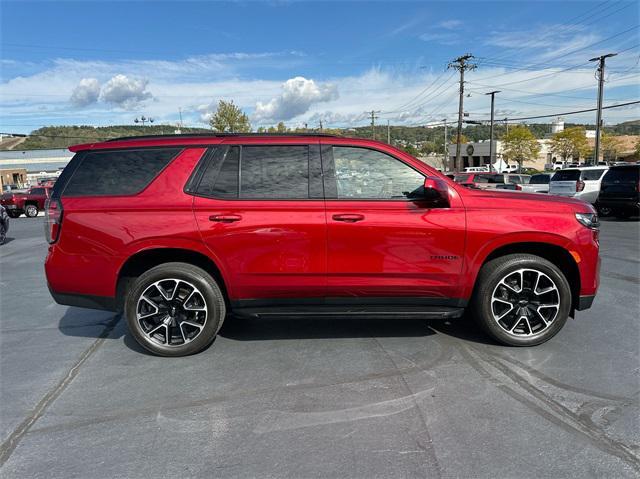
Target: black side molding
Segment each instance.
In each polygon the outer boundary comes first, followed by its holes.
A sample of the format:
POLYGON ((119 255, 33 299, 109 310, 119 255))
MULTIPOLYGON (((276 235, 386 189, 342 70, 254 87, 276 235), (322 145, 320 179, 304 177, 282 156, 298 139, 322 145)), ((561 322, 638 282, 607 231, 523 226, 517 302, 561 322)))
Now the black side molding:
POLYGON ((595 295, 583 295, 585 296, 580 296, 578 302, 576 309, 579 311, 589 309, 592 305, 593 302, 595 298, 595 295))
POLYGON ((103 310, 116 312, 118 311, 116 299, 115 297, 109 297, 86 295, 70 293, 59 293, 54 291, 49 288, 50 293, 56 303, 63 305, 79 307, 83 308, 103 310))

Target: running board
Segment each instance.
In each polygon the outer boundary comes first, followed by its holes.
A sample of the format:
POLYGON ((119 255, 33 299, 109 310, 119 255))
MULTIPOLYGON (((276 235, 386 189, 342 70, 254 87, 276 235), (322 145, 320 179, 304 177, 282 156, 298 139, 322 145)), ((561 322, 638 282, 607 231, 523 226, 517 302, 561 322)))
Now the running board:
POLYGON ((459 318, 464 313, 464 308, 428 306, 382 306, 378 305, 357 307, 353 306, 335 306, 331 305, 305 306, 295 306, 271 306, 247 308, 235 308, 231 311, 237 315, 257 318, 283 316, 299 316, 312 317, 343 316, 375 318, 411 318, 438 319, 459 318))

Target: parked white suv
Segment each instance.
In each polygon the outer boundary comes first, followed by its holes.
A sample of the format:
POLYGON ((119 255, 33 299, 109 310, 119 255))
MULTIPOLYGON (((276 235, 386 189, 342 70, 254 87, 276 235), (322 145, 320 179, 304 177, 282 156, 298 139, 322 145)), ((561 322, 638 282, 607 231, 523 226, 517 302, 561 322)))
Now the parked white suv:
POLYGON ((609 167, 597 166, 592 167, 583 167, 566 169, 558 171, 553 175, 549 184, 549 194, 563 196, 573 197, 594 204, 597 200, 600 189, 602 178, 609 167))

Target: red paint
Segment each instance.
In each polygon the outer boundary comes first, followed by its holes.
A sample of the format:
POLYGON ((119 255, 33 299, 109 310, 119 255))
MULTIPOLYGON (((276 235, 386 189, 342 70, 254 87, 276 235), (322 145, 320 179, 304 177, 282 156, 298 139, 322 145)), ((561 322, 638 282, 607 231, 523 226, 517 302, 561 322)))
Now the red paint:
POLYGON ((353 296, 415 296, 469 299, 481 264, 497 248, 516 243, 539 243, 558 246, 579 255, 580 295, 593 295, 598 287, 598 245, 594 233, 576 221, 575 212, 594 212, 591 206, 578 200, 533 194, 474 190, 461 186, 406 153, 382 143, 362 139, 305 137, 152 138, 148 139, 80 145, 70 150, 179 145, 186 148, 146 189, 134 197, 126 196, 62 198, 64 212, 59 240, 50 247, 45 267, 49 284, 55 292, 114 297, 120 269, 128 258, 139 252, 159 248, 181 248, 208 256, 219 269, 231 300, 242 299, 353 296), (431 208, 413 201, 269 200, 225 200, 197 197, 182 191, 207 146, 222 142, 234 144, 333 144, 361 146, 386 152, 413 166, 448 190, 449 208, 431 208))

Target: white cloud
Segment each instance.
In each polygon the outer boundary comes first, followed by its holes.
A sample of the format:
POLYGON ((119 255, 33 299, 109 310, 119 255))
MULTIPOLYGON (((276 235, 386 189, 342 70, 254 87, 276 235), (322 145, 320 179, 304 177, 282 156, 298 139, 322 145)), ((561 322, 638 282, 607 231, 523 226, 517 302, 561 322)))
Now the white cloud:
POLYGON ((97 102, 100 94, 100 84, 98 80, 94 78, 82 78, 71 94, 70 100, 71 104, 76 107, 84 107, 97 102))
POLYGON ((298 76, 287 80, 282 86, 283 91, 280 95, 272 99, 266 103, 258 102, 255 109, 254 117, 258 122, 263 121, 286 121, 302 114, 306 113, 313 104, 338 99, 338 91, 336 86, 331 84, 320 85, 313 80, 298 76))
POLYGON ((463 22, 459 20, 451 19, 453 20, 446 20, 439 23, 439 27, 450 30, 458 27, 462 25, 463 22))
POLYGON ((125 109, 131 109, 137 106, 141 103, 153 97, 151 93, 146 89, 149 82, 147 79, 140 79, 130 78, 125 75, 119 74, 109 80, 104 86, 100 97, 102 101, 116 105, 125 109))

